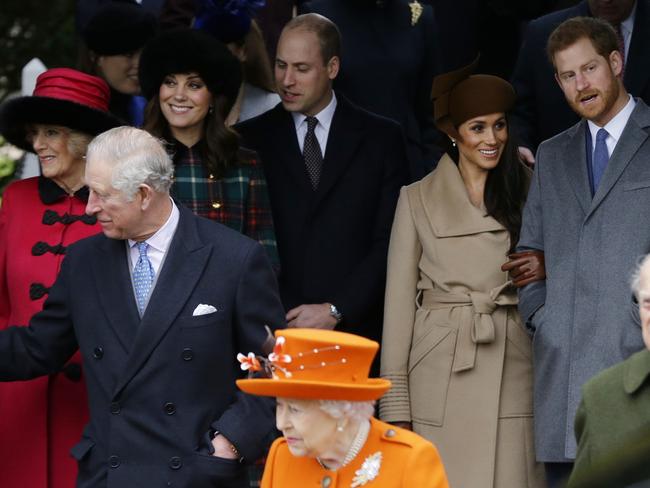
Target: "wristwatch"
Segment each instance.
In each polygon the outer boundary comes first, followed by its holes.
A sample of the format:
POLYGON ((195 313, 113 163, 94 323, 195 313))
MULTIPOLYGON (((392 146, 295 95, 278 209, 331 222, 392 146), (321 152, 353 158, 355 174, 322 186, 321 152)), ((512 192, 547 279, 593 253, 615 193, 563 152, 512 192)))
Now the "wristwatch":
POLYGON ((343 317, 343 314, 339 311, 335 305, 330 303, 330 315, 336 319, 338 325, 338 323, 340 323, 343 317))

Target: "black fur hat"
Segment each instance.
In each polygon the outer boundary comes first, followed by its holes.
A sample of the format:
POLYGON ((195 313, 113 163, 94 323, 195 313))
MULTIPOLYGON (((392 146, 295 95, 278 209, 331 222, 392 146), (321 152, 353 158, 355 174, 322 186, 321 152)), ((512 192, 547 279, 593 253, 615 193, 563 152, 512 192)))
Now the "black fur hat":
POLYGON ((206 84, 209 91, 214 95, 224 94, 231 104, 235 102, 242 80, 241 66, 238 60, 225 45, 205 32, 183 28, 162 33, 150 41, 145 47, 141 55, 139 66, 139 75, 142 94, 149 100, 157 93, 165 77, 170 74, 196 72, 206 84))
POLYGON ((97 55, 114 55, 127 54, 141 49, 157 32, 157 20, 154 14, 145 9, 136 3, 124 2, 109 2, 99 7, 82 31, 82 36, 87 47, 97 55))

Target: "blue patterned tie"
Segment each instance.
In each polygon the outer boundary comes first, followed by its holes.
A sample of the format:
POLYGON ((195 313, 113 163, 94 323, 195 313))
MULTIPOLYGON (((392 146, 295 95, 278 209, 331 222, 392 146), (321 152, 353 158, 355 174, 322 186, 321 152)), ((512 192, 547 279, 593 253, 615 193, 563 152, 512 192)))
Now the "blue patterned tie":
POLYGON ((602 128, 598 130, 596 137, 596 142, 594 151, 592 164, 593 170, 594 192, 598 189, 599 184, 608 162, 609 158, 608 149, 606 144, 606 140, 609 134, 606 130, 602 128))
POLYGON ((139 253, 139 258, 134 269, 133 274, 134 287, 135 291, 138 308, 141 316, 143 315, 151 289, 154 280, 155 274, 153 267, 147 255, 147 250, 149 245, 145 242, 139 242, 137 245, 139 253))

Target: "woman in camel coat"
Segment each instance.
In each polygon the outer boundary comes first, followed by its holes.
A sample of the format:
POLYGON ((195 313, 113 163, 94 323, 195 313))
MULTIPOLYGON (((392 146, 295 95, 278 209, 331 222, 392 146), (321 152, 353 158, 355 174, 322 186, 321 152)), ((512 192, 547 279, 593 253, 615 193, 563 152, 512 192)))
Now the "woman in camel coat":
MULTIPOLYGON (((382 376, 391 380, 393 387, 380 401, 380 419, 411 428, 437 445, 445 465, 450 485, 456 488, 519 488, 544 486, 543 471, 535 461, 533 446, 532 373, 531 342, 518 317, 516 287, 501 267, 517 240, 529 177, 527 169, 520 163, 509 139, 505 112, 513 105, 514 93, 510 84, 493 76, 471 75, 472 66, 441 76, 434 81, 435 117, 438 125, 455 144, 440 161, 435 171, 420 181, 402 189, 396 213, 390 245, 381 362, 382 376)), ((539 256, 515 256, 529 268, 539 256)), ((535 277, 530 273, 518 274, 513 272, 517 284, 535 277)))

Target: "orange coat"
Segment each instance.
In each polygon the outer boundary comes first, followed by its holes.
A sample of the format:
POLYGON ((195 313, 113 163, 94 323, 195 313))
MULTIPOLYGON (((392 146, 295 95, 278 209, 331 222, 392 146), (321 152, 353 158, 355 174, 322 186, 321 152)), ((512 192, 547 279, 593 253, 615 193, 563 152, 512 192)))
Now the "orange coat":
POLYGON ((291 454, 283 437, 273 443, 268 456, 260 488, 306 488, 310 487, 333 488, 347 488, 351 486, 356 471, 360 469, 365 459, 375 453, 382 452, 382 461, 376 478, 361 486, 369 488, 397 488, 401 487, 436 488, 449 488, 442 462, 436 449, 430 442, 411 432, 390 425, 373 418, 368 439, 356 458, 348 465, 337 471, 330 471, 321 467, 315 458, 296 457, 291 454))

